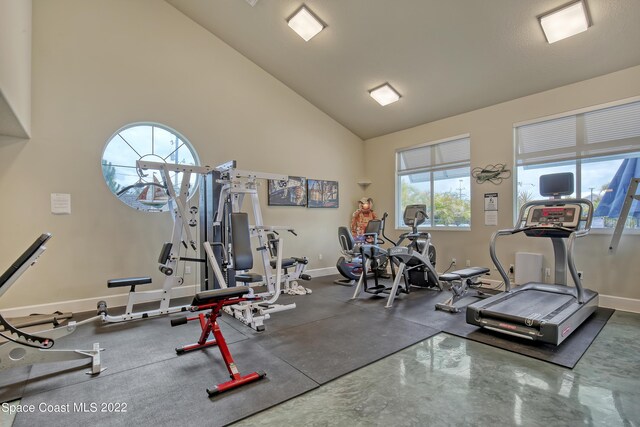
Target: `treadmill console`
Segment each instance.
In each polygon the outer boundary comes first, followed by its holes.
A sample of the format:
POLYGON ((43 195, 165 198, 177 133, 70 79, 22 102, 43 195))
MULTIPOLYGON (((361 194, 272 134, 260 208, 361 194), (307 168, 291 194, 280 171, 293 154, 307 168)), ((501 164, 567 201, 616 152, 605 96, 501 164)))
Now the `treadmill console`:
POLYGON ((540 205, 531 207, 525 225, 527 227, 555 227, 578 228, 580 220, 581 206, 577 204, 563 204, 565 205, 551 206, 540 205))

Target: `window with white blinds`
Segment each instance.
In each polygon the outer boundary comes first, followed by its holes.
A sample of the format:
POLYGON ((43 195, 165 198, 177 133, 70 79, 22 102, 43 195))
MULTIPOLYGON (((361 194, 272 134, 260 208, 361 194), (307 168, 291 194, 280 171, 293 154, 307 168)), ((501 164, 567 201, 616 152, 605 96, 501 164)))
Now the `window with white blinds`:
POLYGON ((396 179, 397 183, 396 212, 396 226, 404 227, 403 216, 404 208, 409 204, 425 203, 429 217, 424 226, 429 227, 451 227, 466 228, 470 227, 470 138, 468 134, 442 141, 403 149, 396 151, 396 179))
POLYGON ((529 165, 575 159, 584 159, 606 155, 630 153, 638 150, 640 146, 640 101, 584 113, 516 127, 515 131, 516 145, 516 159, 517 165, 529 165))
MULTIPOLYGON (((575 190, 574 197, 590 199, 595 207, 592 228, 614 228, 619 214, 619 201, 623 200, 631 176, 637 176, 640 166, 640 102, 636 101, 592 110, 557 118, 516 126, 514 130, 516 166, 516 214, 522 204, 539 197, 539 177, 544 174, 560 172, 572 172, 575 177, 575 190)), ((640 228, 640 204, 636 204, 625 226, 631 228, 640 228)))
POLYGON ((469 165, 470 159, 470 138, 467 136, 456 139, 450 140, 444 142, 413 148, 404 149, 397 152, 397 170, 399 174, 407 174, 422 171, 440 170, 455 167, 469 165))

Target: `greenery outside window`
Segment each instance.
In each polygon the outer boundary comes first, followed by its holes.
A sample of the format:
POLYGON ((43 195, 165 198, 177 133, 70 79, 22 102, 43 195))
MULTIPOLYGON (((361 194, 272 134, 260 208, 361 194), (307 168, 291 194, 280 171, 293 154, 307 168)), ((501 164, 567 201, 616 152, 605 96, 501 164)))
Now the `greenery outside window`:
MULTIPOLYGON (((628 183, 616 186, 615 175, 624 172, 620 169, 640 163, 640 102, 628 102, 614 104, 523 124, 516 124, 514 130, 516 161, 515 197, 516 203, 515 217, 524 202, 539 198, 539 175, 558 172, 573 172, 575 179, 575 191, 572 197, 586 198, 592 201, 596 210, 592 225, 594 229, 611 229, 615 227, 617 216, 599 215, 598 205, 609 192, 626 192, 628 183)), ((639 228, 640 206, 635 201, 625 226, 631 228, 639 228)))
MULTIPOLYGON (((155 212, 168 211, 168 196, 162 174, 158 171, 146 171, 142 174, 136 169, 136 160, 142 160, 178 164, 199 165, 199 160, 195 151, 190 143, 178 132, 166 126, 155 123, 135 123, 124 126, 114 133, 107 142, 102 157, 102 170, 105 181, 110 190, 121 201, 134 209, 155 212)), ((175 189, 179 192, 181 173, 170 172, 170 176, 175 189)), ((193 195, 197 188, 197 177, 194 173, 191 177, 189 194, 193 195)))
POLYGON ((469 134, 399 150, 396 153, 396 227, 405 227, 402 216, 406 205, 422 203, 426 205, 429 218, 422 226, 429 228, 438 228, 442 227, 462 229, 469 229, 471 224, 470 185, 470 141, 469 134))

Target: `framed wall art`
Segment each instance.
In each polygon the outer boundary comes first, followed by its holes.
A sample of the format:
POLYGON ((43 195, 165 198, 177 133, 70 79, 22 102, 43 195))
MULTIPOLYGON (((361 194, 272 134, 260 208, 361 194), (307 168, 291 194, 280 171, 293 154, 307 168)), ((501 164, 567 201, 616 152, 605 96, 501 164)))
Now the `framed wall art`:
POLYGON ((306 184, 307 180, 305 177, 289 176, 289 180, 284 183, 282 181, 274 180, 268 180, 268 206, 307 206, 307 189, 306 184))
POLYGON ((339 208, 339 188, 338 181, 307 179, 307 190, 308 202, 307 206, 310 208, 339 208))

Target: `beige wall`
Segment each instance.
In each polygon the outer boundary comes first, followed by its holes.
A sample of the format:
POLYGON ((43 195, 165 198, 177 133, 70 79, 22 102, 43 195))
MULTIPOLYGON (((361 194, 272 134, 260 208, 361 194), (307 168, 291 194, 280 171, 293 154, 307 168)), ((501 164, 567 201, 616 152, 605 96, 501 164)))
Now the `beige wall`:
MULTIPOLYGON (((394 154, 396 149, 468 133, 471 135, 471 168, 504 162, 513 170, 513 124, 524 121, 640 95, 640 66, 629 69, 485 108, 365 141, 365 155, 367 174, 373 181, 367 192, 376 200, 377 211, 389 210, 391 216, 389 224, 394 224, 395 171, 394 154)), ((513 180, 509 179, 497 186, 490 183, 480 184, 472 183, 472 231, 435 231, 432 236, 439 255, 438 271, 446 268, 452 258, 456 258, 460 268, 468 258, 473 265, 493 266, 489 257, 489 240, 492 233, 499 228, 513 227, 513 180), (499 227, 484 226, 483 192, 499 192, 499 227)), ((640 235, 624 236, 615 257, 607 254, 610 235, 591 235, 578 241, 576 248, 576 262, 578 269, 584 271, 586 286, 607 295, 640 299, 640 290, 636 279, 640 274, 640 265, 637 261, 640 235)), ((517 237, 500 239, 497 252, 507 266, 515 261, 514 251, 540 252, 545 254, 545 267, 554 262, 550 243, 517 237)), ((497 272, 492 272, 492 279, 499 279, 497 272)))
POLYGON ((31 129, 31 68, 32 0, 0 0, 0 135, 8 135, 20 137, 27 137, 31 129))
POLYGON ((0 216, 0 269, 5 269, 41 232, 50 231, 54 236, 37 265, 3 296, 0 307, 13 307, 94 297, 122 292, 105 288, 107 278, 152 275, 156 284, 162 281, 155 262, 162 243, 170 239, 171 221, 169 214, 150 214, 135 211, 116 200, 103 181, 100 164, 103 146, 112 133, 129 122, 154 121, 173 127, 193 143, 203 163, 215 165, 236 158, 240 168, 340 181, 340 209, 315 209, 262 206, 266 223, 295 226, 300 237, 286 239, 286 253, 310 257, 310 268, 333 267, 338 253, 336 228, 347 221, 362 192, 356 181, 363 173, 363 141, 162 0, 34 0, 33 7, 33 123, 31 140, 0 144, 0 194, 4 194, 0 216), (51 192, 71 193, 72 215, 56 217, 49 212, 51 192))
MULTIPOLYGON (((162 282, 155 263, 162 242, 169 239, 171 223, 169 215, 139 213, 122 204, 110 193, 102 178, 100 160, 105 141, 121 126, 136 121, 155 121, 175 128, 192 142, 204 164, 216 164, 235 158, 243 168, 340 181, 340 209, 311 209, 262 206, 266 223, 293 225, 301 236, 286 240, 286 253, 309 256, 312 268, 333 267, 337 256, 336 228, 348 222, 357 199, 365 194, 355 181, 365 176, 373 181, 365 193, 375 199, 378 213, 394 211, 394 150, 400 148, 470 132, 472 138, 472 167, 505 161, 512 168, 512 123, 640 95, 640 66, 630 69, 398 132, 362 143, 360 139, 166 3, 153 0, 55 0, 33 1, 33 88, 32 139, 22 141, 0 137, 0 192, 4 195, 0 217, 0 270, 4 270, 40 232, 49 231, 54 235, 37 267, 30 270, 0 301, 1 308, 97 297, 121 292, 106 289, 107 278, 152 274, 156 283, 162 282), (71 193, 72 215, 55 217, 48 211, 51 192, 71 193)), ((638 236, 625 237, 615 259, 606 253, 609 236, 593 235, 579 242, 576 259, 589 287, 614 296, 640 298, 640 291, 632 278, 640 274, 636 251, 638 236)), ((436 231, 433 236, 439 252, 439 269, 445 268, 449 259, 470 260, 475 265, 490 265, 487 240, 497 227, 483 226, 482 192, 500 192, 499 229, 512 226, 512 181, 497 186, 472 184, 472 232, 436 231)), ((515 250, 543 251, 549 264, 549 245, 518 238, 501 246, 499 252, 506 264, 513 262, 515 250)), ((186 282, 196 283, 197 272, 186 282)))

